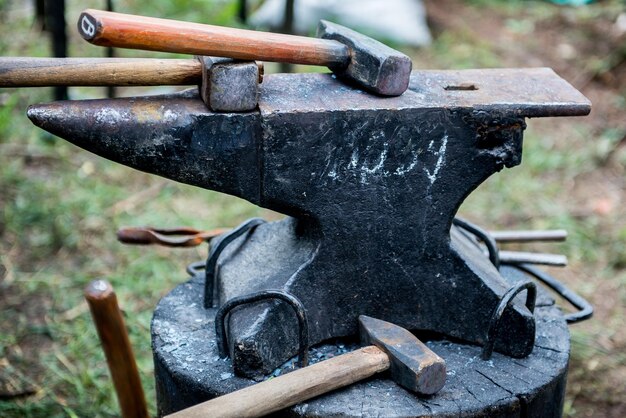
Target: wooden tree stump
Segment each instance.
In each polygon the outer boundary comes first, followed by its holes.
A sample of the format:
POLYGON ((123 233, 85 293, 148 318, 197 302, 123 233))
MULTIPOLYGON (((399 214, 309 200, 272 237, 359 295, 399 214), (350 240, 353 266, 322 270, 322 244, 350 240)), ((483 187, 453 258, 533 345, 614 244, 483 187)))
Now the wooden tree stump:
MULTIPOLYGON (((453 417, 560 417, 562 413, 570 344, 568 328, 560 310, 546 292, 540 290, 535 311, 537 330, 535 346, 531 355, 522 359, 514 359, 495 352, 489 361, 481 360, 481 347, 444 340, 430 341, 426 345, 446 360, 448 373, 446 384, 440 392, 432 397, 420 398, 406 391, 384 376, 373 378, 295 406, 272 416, 297 417, 368 417, 373 416, 396 417, 453 417)), ((165 415, 255 383, 251 380, 233 376, 231 360, 219 358, 215 341, 214 320, 216 309, 205 310, 202 303, 203 277, 198 277, 178 286, 160 302, 153 316, 152 333, 159 415, 165 415)), ((504 268, 503 273, 512 283, 526 277, 514 269, 504 268)))

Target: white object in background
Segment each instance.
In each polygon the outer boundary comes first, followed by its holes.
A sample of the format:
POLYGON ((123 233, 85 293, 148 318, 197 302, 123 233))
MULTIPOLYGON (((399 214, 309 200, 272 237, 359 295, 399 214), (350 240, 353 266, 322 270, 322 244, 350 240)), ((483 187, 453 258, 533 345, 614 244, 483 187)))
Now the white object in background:
MULTIPOLYGON (((294 0, 294 18, 293 27, 295 32, 301 34, 307 34, 314 32, 320 19, 326 19, 364 33, 381 40, 413 46, 422 46, 429 45, 432 40, 426 21, 426 12, 421 0, 294 0)), ((286 0, 266 0, 260 8, 251 16, 249 21, 252 26, 276 29, 282 27, 286 0)))

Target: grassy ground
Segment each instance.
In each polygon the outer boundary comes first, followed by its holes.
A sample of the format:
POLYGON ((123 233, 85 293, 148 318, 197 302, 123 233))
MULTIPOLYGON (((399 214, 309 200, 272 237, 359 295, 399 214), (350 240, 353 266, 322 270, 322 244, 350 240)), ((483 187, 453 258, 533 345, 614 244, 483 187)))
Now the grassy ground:
MULTIPOLYGON (((160 297, 185 278, 184 265, 205 257, 204 249, 180 250, 124 247, 115 241, 115 230, 124 225, 190 226, 204 228, 234 225, 251 216, 274 218, 278 216, 237 199, 178 184, 116 165, 47 135, 31 126, 23 113, 29 103, 49 100, 49 90, 0 91, 0 393, 23 394, 0 401, 0 416, 117 416, 118 412, 102 354, 81 292, 86 282, 103 276, 114 284, 123 307, 151 407, 154 413, 152 366, 149 336, 150 315, 160 297)), ((594 320, 571 327, 573 346, 566 409, 567 416, 626 416, 626 333, 622 327, 626 295, 626 179, 624 171, 626 160, 626 65, 624 61, 626 38, 613 32, 613 23, 624 7, 620 1, 606 1, 582 9, 559 8, 543 2, 479 0, 429 0, 427 4, 436 40, 430 48, 411 52, 417 68, 455 68, 509 66, 551 66, 594 101, 594 111, 589 118, 529 121, 522 166, 496 175, 467 200, 462 215, 491 228, 567 228, 570 240, 557 246, 537 246, 532 248, 568 254, 572 266, 553 273, 593 302, 597 311, 594 320)), ((47 55, 48 48, 32 21, 32 13, 19 1, 0 0, 0 55, 47 55)), ((234 25, 234 2, 199 0, 158 1, 142 4, 138 1, 126 1, 119 11, 234 25)), ((104 52, 79 41, 72 30, 72 56, 97 56, 104 52)), ((71 25, 82 7, 100 6, 67 0, 71 25)), ((100 89, 72 89, 72 97, 94 97, 104 94, 100 89)), ((135 52, 123 52, 128 56, 140 56, 135 52)))

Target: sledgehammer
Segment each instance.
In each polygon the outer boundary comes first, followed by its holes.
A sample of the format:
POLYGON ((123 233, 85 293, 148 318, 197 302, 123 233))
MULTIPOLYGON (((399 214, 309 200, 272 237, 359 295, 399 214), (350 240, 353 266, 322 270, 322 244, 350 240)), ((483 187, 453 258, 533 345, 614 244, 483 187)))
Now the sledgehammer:
POLYGON ((246 60, 256 60, 327 66, 336 74, 356 82, 369 91, 386 96, 399 96, 408 88, 412 64, 409 57, 373 39, 342 26, 325 21, 320 22, 318 35, 321 39, 224 27, 87 9, 79 16, 78 31, 84 39, 96 45, 167 52, 223 57, 246 60))
POLYGON ((433 352, 410 332, 394 324, 362 315, 358 318, 362 344, 367 346, 354 351, 295 371, 191 407, 168 416, 167 418, 197 418, 204 417, 221 418, 258 417, 274 412, 328 392, 351 384, 386 370, 390 370, 391 378, 406 389, 421 395, 431 395, 437 392, 443 387, 446 377, 445 361, 433 352))

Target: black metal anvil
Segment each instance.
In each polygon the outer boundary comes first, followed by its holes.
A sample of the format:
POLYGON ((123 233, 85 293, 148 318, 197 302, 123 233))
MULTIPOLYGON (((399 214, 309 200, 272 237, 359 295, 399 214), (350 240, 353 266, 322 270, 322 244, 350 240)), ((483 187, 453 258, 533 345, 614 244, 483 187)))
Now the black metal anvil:
MULTIPOLYGON (((262 86, 258 111, 246 113, 210 113, 195 92, 164 96, 106 100, 60 102, 30 107, 28 115, 35 124, 105 158, 181 182, 234 195, 289 216, 282 221, 260 224, 233 242, 221 254, 213 272, 216 307, 235 297, 266 289, 284 290, 296 296, 307 310, 311 343, 357 334, 357 316, 369 315, 415 330, 427 330, 472 343, 483 343, 491 316, 509 285, 479 248, 451 223, 460 205, 473 190, 493 173, 520 164, 525 117, 586 115, 591 105, 579 92, 548 69, 501 69, 454 71, 414 71, 408 92, 397 98, 379 98, 346 86, 327 74, 268 75, 262 86)), ((236 371, 247 375, 268 372, 297 352, 297 321, 289 307, 277 300, 239 309, 232 313, 227 337, 236 371)), ((533 346, 536 323, 520 297, 503 315, 495 350, 516 357, 528 356, 533 346)))

